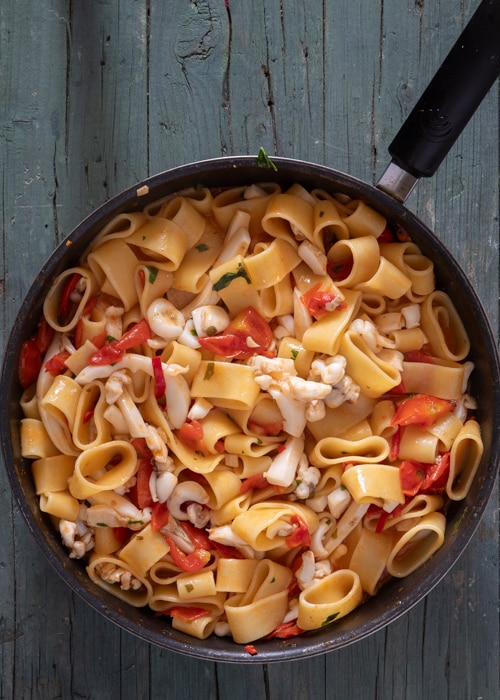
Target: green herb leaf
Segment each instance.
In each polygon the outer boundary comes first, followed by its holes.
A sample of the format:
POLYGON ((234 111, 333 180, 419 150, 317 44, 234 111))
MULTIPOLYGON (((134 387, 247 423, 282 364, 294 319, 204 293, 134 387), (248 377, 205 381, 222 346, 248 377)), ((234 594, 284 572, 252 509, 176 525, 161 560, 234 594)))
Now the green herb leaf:
POLYGON ((333 621, 339 614, 339 612, 329 615, 321 624, 322 627, 327 625, 333 621))
POLYGON ((292 349, 291 352, 291 356, 293 360, 296 360, 298 356, 299 352, 297 349, 292 349))
POLYGON ((238 268, 236 272, 228 272, 223 275, 213 286, 214 291, 219 291, 228 287, 231 282, 235 279, 240 277, 246 280, 247 284, 251 284, 251 280, 246 269, 244 265, 240 262, 238 265, 238 268))
POLYGON ((272 161, 263 147, 260 147, 257 157, 257 163, 258 167, 270 169, 277 172, 278 168, 272 161))
POLYGON ((206 368, 204 379, 206 381, 210 380, 214 373, 214 362, 208 362, 206 368))
POLYGON ((209 249, 209 246, 206 244, 202 243, 194 247, 200 252, 203 252, 209 249))
POLYGON ((146 266, 149 272, 148 280, 150 284, 154 283, 157 277, 159 271, 157 267, 146 265, 148 266, 146 266))
POLYGON ((453 527, 453 533, 457 532, 462 522, 462 521, 466 514, 468 509, 468 506, 466 506, 463 512, 460 516, 458 520, 456 522, 453 527))

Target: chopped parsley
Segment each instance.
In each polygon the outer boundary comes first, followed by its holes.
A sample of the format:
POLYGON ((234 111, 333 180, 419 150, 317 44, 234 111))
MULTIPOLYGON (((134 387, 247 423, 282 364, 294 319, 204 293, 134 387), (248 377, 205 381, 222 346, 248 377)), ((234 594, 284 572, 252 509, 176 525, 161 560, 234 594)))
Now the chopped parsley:
POLYGON ((233 280, 240 277, 246 280, 247 284, 251 284, 251 280, 245 267, 240 261, 236 272, 228 272, 223 275, 213 286, 213 291, 219 291, 228 287, 233 280))
POLYGON ((188 593, 192 592, 194 589, 194 585, 190 583, 189 583, 185 585, 185 588, 188 593))
POLYGON ((208 244, 202 243, 196 246, 195 246, 198 251, 201 252, 207 251, 209 248, 208 244))
POLYGON ((147 265, 146 267, 147 267, 149 273, 148 280, 150 284, 154 284, 158 274, 158 268, 151 266, 147 265))
POLYGON ((204 377, 204 381, 206 381, 210 380, 214 373, 214 362, 208 362, 206 368, 205 374, 204 377))
POLYGON ((297 349, 292 349, 291 352, 291 356, 293 360, 296 360, 298 356, 299 352, 297 349))
POLYGON ((327 625, 333 621, 339 614, 339 612, 337 612, 330 615, 323 621, 321 625, 322 627, 327 625))
POLYGON ((466 506, 463 512, 455 523, 453 527, 453 533, 457 532, 467 512, 468 508, 468 506, 466 506))

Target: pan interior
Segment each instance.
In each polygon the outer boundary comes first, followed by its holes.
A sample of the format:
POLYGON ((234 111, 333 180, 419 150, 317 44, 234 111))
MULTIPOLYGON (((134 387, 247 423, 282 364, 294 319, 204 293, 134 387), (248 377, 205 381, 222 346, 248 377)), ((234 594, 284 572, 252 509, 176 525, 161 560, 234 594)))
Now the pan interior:
POLYGON ((452 505, 448 514, 447 533, 443 547, 417 571, 406 578, 389 581, 376 596, 333 625, 289 640, 264 640, 257 643, 259 662, 283 661, 318 654, 337 649, 364 638, 400 617, 421 600, 445 575, 454 564, 472 537, 489 498, 498 468, 500 449, 500 373, 497 347, 484 309, 469 281, 453 257, 429 229, 401 204, 372 186, 323 166, 287 159, 273 158, 276 170, 259 167, 254 157, 223 158, 191 164, 159 174, 127 190, 105 203, 76 228, 56 250, 41 269, 22 304, 6 347, 1 386, 3 401, 0 410, 0 425, 5 463, 16 499, 31 532, 50 563, 67 584, 93 608, 127 631, 158 646, 199 658, 231 662, 249 662, 253 659, 240 646, 224 638, 194 639, 172 629, 165 618, 154 618, 149 612, 127 606, 103 590, 94 588, 87 576, 82 564, 70 559, 50 521, 39 509, 28 461, 21 457, 19 431, 21 390, 17 380, 17 368, 21 345, 34 331, 41 314, 42 303, 55 276, 75 262, 102 227, 119 213, 141 209, 148 203, 199 184, 213 189, 260 182, 278 182, 284 187, 298 181, 306 188, 345 193, 353 198, 361 198, 395 224, 408 232, 411 238, 434 263, 439 287, 451 296, 466 327, 472 344, 470 358, 475 364, 471 393, 478 398, 478 415, 485 446, 484 457, 472 488, 465 500, 452 505))

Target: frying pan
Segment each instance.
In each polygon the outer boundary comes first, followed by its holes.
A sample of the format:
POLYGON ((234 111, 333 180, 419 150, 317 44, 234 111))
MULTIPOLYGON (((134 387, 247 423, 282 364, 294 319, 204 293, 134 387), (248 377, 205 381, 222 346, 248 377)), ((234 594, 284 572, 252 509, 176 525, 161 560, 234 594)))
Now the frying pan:
POLYGON ((491 494, 500 461, 500 366, 496 342, 483 307, 464 272, 439 239, 403 204, 419 178, 432 175, 498 76, 500 69, 500 0, 483 1, 390 146, 391 162, 376 187, 325 166, 284 158, 271 158, 275 167, 264 170, 255 156, 226 157, 193 163, 158 174, 116 195, 79 224, 52 254, 37 275, 20 308, 6 347, 1 382, 0 428, 4 458, 15 498, 32 534, 51 565, 65 581, 86 603, 123 629, 155 645, 197 658, 229 662, 262 662, 285 661, 332 651, 364 638, 399 618, 431 591, 455 563, 473 536, 491 494), (470 358, 475 365, 470 392, 478 398, 478 417, 486 450, 469 494, 463 501, 452 503, 447 516, 447 527, 444 545, 430 560, 407 578, 389 581, 377 595, 346 617, 329 626, 289 640, 265 640, 255 643, 259 656, 249 656, 242 647, 225 638, 194 639, 172 629, 165 618, 154 618, 149 611, 130 607, 91 583, 81 562, 70 559, 48 517, 40 511, 28 461, 21 457, 19 431, 21 390, 16 377, 22 343, 34 333, 42 312, 42 303, 55 276, 75 263, 97 233, 119 213, 141 209, 148 203, 196 184, 216 188, 262 182, 276 181, 284 188, 297 181, 307 188, 319 188, 363 200, 383 214, 394 226, 403 228, 426 255, 434 261, 438 285, 451 296, 471 338, 470 358))

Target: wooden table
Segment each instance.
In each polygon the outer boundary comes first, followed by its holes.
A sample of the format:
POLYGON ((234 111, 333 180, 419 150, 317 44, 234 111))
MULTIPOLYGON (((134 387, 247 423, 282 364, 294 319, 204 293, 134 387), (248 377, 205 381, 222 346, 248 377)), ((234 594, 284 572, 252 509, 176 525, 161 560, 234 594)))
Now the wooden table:
MULTIPOLYGON (((2 0, 0 7, 0 132, 2 195, 1 327, 4 340, 37 269, 62 237, 98 204, 148 175, 186 162, 228 154, 255 154, 262 145, 268 153, 323 163, 373 182, 388 163, 387 145, 478 3, 441 0, 426 3, 409 0, 89 0, 2 0)), ((327 699, 492 700, 500 698, 498 608, 498 492, 494 495, 470 547, 443 582, 428 597, 392 626, 344 650, 284 664, 217 664, 162 651, 117 629, 74 596, 46 563, 21 520, 2 469, 0 496, 0 697, 7 699, 106 698, 228 699, 259 698, 327 699)), ((494 326, 498 323, 498 88, 494 87, 433 180, 421 182, 407 204, 439 234, 463 266, 478 291, 494 326)))

